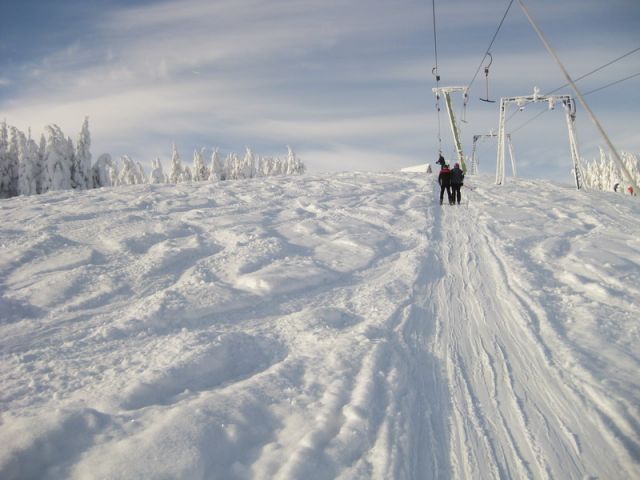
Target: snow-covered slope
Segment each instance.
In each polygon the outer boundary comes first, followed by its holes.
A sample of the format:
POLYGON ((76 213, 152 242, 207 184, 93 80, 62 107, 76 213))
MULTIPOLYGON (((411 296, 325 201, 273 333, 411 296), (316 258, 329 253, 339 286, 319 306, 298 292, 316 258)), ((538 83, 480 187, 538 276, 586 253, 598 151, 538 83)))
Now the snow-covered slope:
POLYGON ((544 182, 517 181, 495 188, 488 178, 471 179, 461 206, 437 206, 434 176, 407 173, 345 174, 168 186, 139 186, 11 199, 0 202, 0 411, 0 478, 88 479, 93 478, 347 479, 514 478, 640 478, 640 328, 640 205, 636 199, 608 193, 586 193, 544 182))

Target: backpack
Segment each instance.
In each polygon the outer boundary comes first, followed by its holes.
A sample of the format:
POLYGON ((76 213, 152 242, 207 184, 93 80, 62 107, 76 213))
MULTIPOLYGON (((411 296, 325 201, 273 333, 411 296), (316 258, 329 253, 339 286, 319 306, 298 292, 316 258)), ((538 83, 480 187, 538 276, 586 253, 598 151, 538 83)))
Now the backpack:
POLYGON ((457 185, 463 185, 464 176, 464 172, 458 167, 455 167, 451 172, 451 183, 457 185))

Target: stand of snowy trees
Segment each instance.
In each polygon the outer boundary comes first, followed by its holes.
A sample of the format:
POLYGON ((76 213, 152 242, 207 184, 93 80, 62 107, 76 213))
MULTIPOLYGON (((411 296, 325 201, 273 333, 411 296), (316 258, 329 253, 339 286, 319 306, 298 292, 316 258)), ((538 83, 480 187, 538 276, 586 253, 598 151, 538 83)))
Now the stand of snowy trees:
POLYGON ((42 135, 38 144, 31 136, 31 131, 26 135, 14 127, 7 126, 6 122, 0 123, 0 199, 18 195, 32 195, 52 190, 92 188, 91 175, 90 135, 88 127, 88 119, 85 119, 75 148, 72 140, 64 135, 57 125, 46 126, 46 134, 42 135))
POLYGON ((170 169, 166 174, 159 158, 153 161, 150 174, 146 175, 143 166, 126 155, 122 156, 118 162, 112 160, 111 154, 102 154, 92 165, 91 140, 87 117, 85 119, 75 147, 71 138, 65 136, 57 125, 47 126, 38 144, 31 136, 31 131, 26 135, 14 127, 9 126, 4 122, 0 123, 0 198, 44 193, 53 190, 82 189, 148 183, 177 183, 189 181, 217 181, 281 175, 296 175, 304 173, 306 167, 289 146, 286 158, 258 157, 248 148, 243 158, 232 152, 223 161, 217 149, 212 152, 208 163, 205 148, 194 151, 192 166, 184 164, 174 144, 170 169))
MULTIPOLYGON (((622 173, 613 159, 612 156, 601 149, 599 159, 588 162, 583 170, 584 183, 588 188, 605 191, 616 191, 627 194, 632 192, 628 191, 629 186, 622 173)), ((621 157, 627 169, 638 186, 640 183, 640 160, 634 155, 626 152, 622 152, 621 157)), ((637 195, 640 192, 633 192, 637 195)))
POLYGON ((241 157, 235 153, 230 153, 223 161, 220 155, 218 149, 214 149, 207 164, 206 157, 206 149, 194 150, 192 166, 183 164, 180 154, 174 144, 169 172, 165 173, 159 158, 154 160, 149 178, 149 183, 178 183, 188 181, 219 181, 283 175, 298 175, 304 173, 305 167, 303 163, 289 146, 287 155, 284 159, 278 158, 256 156, 252 150, 247 148, 244 156, 241 157))

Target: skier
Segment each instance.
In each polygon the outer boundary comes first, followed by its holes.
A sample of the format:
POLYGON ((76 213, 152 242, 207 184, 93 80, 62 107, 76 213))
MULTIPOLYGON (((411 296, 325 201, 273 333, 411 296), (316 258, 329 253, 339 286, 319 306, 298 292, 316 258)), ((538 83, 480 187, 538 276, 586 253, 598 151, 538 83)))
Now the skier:
POLYGON ((448 196, 449 204, 453 205, 453 199, 450 188, 451 188, 451 171, 446 163, 442 167, 438 177, 438 181, 441 187, 440 198, 440 205, 444 204, 443 203, 443 199, 445 188, 448 196))
POLYGON ((451 171, 451 186, 452 190, 451 197, 451 203, 454 204, 455 203, 460 204, 461 200, 461 187, 463 186, 464 174, 460 167, 459 163, 455 163, 454 167, 451 171))
POLYGON ((446 162, 443 156, 440 153, 439 158, 436 162, 437 165, 438 163, 441 167, 442 170, 446 164, 446 162))

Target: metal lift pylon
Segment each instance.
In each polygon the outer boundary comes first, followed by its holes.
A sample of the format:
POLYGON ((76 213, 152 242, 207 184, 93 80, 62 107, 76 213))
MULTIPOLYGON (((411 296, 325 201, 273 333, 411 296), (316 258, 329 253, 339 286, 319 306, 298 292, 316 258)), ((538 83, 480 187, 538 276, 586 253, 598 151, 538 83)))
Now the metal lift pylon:
MULTIPOLYGON (((473 143, 471 159, 470 172, 473 176, 478 174, 478 162, 476 154, 476 150, 478 141, 487 138, 495 138, 499 135, 495 133, 490 133, 488 134, 479 134, 473 136, 473 143)), ((511 164, 512 168, 513 176, 517 176, 515 158, 513 153, 513 149, 510 134, 506 134, 506 140, 510 157, 511 164)))
MULTIPOLYGON (((554 109, 557 103, 561 103, 564 108, 568 131, 569 141, 573 165, 574 177, 577 190, 582 187, 581 171, 575 126, 576 112, 574 99, 569 95, 540 95, 536 86, 532 95, 525 96, 505 97, 501 97, 498 136, 498 141, 496 171, 496 184, 500 185, 504 184, 506 175, 504 161, 506 137, 505 131, 506 125, 506 111, 509 104, 514 103, 521 107, 528 103, 547 102, 550 109, 554 109)), ((513 165, 514 174, 515 176, 515 163, 513 165)))
POLYGON ((463 151, 460 130, 455 117, 452 103, 451 94, 454 93, 461 92, 466 99, 468 96, 468 87, 457 87, 439 87, 431 89, 438 99, 441 95, 445 99, 445 103, 447 110, 450 125, 453 137, 458 162, 461 166, 462 170, 466 172, 467 168, 463 151))

